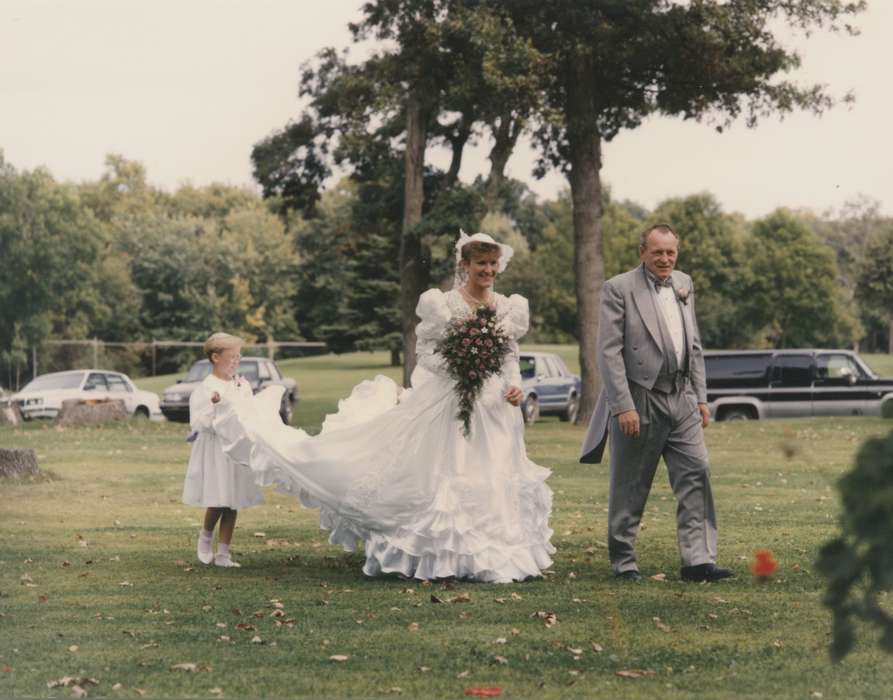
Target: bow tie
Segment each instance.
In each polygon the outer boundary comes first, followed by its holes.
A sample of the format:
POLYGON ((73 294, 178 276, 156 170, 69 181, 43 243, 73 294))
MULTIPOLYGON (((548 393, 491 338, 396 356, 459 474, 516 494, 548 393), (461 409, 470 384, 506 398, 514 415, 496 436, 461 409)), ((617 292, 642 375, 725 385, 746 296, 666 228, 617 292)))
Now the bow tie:
POLYGON ((655 289, 659 293, 661 290, 661 288, 672 288, 672 281, 670 277, 665 280, 660 280, 656 278, 651 278, 655 289))

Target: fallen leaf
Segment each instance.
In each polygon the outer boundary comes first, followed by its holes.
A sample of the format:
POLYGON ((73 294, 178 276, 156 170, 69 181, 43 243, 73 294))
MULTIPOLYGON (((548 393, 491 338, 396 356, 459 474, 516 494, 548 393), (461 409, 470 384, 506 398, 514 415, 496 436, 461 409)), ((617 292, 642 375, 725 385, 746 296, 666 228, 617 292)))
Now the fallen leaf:
POLYGON ((667 633, 671 632, 671 628, 668 624, 663 623, 659 617, 652 617, 653 621, 655 622, 655 626, 660 630, 667 633))
POLYGON ((583 649, 579 648, 567 647, 567 651, 576 656, 579 656, 583 654, 583 649))
POLYGON ((78 651, 79 650, 79 646, 77 645, 72 645, 68 647, 68 651, 74 653, 78 651))
POLYGON ((592 649, 597 653, 601 653, 604 649, 601 645, 595 642, 592 642, 591 645, 592 649))
POLYGON ((456 676, 457 679, 462 679, 467 677, 470 675, 470 671, 466 670, 465 671, 458 673, 456 676))
POLYGON ((265 642, 259 636, 255 635, 255 637, 254 635, 250 641, 250 642, 254 644, 265 644, 265 642))
POLYGON ((466 593, 462 593, 449 599, 449 603, 464 603, 471 602, 471 596, 466 593))
POLYGON ((197 664, 193 663, 179 663, 170 667, 169 670, 174 671, 178 670, 188 672, 197 672, 197 664))
POLYGON ((78 685, 74 685, 72 688, 72 696, 78 698, 82 698, 87 696, 87 692, 82 687, 78 685))
POLYGON ((331 661, 338 662, 346 662, 350 657, 346 655, 333 655, 329 657, 330 662, 331 661))
POLYGON ((430 598, 430 602, 433 603, 438 604, 442 604, 446 602, 441 598, 431 593, 430 598))
POLYGON ((498 655, 494 657, 494 661, 501 665, 506 665, 510 662, 509 661, 506 657, 500 656, 498 656, 498 655))
POLYGON ((209 693, 214 695, 221 696, 223 695, 223 689, 219 687, 218 687, 208 689, 209 693))
POLYGON ((418 632, 420 628, 419 624, 416 622, 412 622, 408 627, 408 631, 411 632, 418 632))
POLYGON ((535 617, 543 620, 546 627, 550 627, 558 623, 557 615, 553 612, 543 611, 538 611, 530 616, 535 617))
POLYGON ((615 675, 626 678, 640 678, 653 675, 656 673, 652 670, 623 670, 615 672, 615 675))
POLYGON ((256 538, 266 538, 266 533, 262 532, 254 532, 253 535, 256 538))
POLYGON ((420 666, 419 668, 418 666, 418 671, 423 673, 431 671, 431 667, 424 666, 420 666))
POLYGON ((112 690, 120 690, 124 688, 123 683, 122 685, 119 681, 118 683, 116 683, 112 686, 112 690))
POLYGON ((659 573, 649 577, 653 580, 657 581, 662 582, 666 581, 666 574, 664 573, 659 573))
POLYGON ((495 697, 501 695, 502 691, 502 688, 496 687, 476 687, 472 688, 463 689, 466 696, 482 697, 495 697))
POLYGON ((235 626, 237 630, 246 631, 256 631, 257 629, 255 625, 247 623, 240 623, 235 626))

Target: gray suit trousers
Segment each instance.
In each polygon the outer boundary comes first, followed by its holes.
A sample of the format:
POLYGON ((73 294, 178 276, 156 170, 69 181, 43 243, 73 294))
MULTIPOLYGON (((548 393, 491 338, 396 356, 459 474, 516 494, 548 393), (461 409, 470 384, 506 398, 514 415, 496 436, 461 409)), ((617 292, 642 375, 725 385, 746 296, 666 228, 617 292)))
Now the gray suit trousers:
POLYGON ((677 540, 683 567, 715 562, 717 550, 717 526, 710 480, 710 472, 701 419, 695 395, 688 382, 669 394, 650 390, 631 382, 630 389, 642 425, 639 437, 627 437, 620 430, 617 415, 609 418, 610 457, 610 480, 608 548, 612 568, 615 573, 638 569, 634 549, 635 540, 659 460, 663 457, 667 466, 670 483, 677 501, 677 540))

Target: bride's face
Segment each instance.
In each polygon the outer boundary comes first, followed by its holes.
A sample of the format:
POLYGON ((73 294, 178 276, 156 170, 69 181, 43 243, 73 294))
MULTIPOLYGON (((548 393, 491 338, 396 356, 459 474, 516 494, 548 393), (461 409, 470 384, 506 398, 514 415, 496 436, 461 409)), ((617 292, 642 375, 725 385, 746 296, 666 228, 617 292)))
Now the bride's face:
POLYGON ((480 288, 492 288, 498 273, 499 263, 499 253, 496 252, 472 255, 470 260, 463 260, 462 263, 468 276, 469 283, 480 288))

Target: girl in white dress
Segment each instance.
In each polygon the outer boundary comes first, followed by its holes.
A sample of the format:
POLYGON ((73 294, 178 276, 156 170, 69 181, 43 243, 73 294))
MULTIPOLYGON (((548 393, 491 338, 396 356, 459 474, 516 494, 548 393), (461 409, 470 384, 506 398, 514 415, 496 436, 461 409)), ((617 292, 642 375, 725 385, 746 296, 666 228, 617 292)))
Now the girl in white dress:
POLYGON ((491 582, 507 582, 540 575, 551 563, 550 518, 552 493, 545 481, 551 472, 527 459, 523 421, 518 405, 522 398, 517 340, 526 333, 529 321, 528 301, 517 295, 506 297, 493 291, 494 279, 506 266, 513 251, 485 234, 463 235, 457 244, 457 284, 447 294, 433 288, 422 295, 417 308, 418 366, 412 376, 412 389, 403 390, 383 375, 357 386, 349 398, 340 402, 337 414, 327 417, 320 435, 311 437, 276 420, 281 392, 274 387, 239 405, 223 399, 223 410, 214 425, 228 455, 252 469, 261 485, 275 484, 279 491, 297 496, 305 505, 321 508, 321 526, 330 531, 330 540, 351 551, 364 540, 366 560, 363 572, 370 576, 389 572, 424 580, 452 577, 491 582), (468 437, 464 437, 455 387, 435 347, 451 320, 471 316, 482 302, 493 307, 512 348, 499 374, 488 378, 475 404, 468 437))
POLYGON ((197 555, 200 562, 229 568, 241 566, 231 558, 230 546, 239 510, 263 502, 262 492, 251 473, 235 463, 224 454, 221 442, 214 430, 213 422, 223 399, 233 406, 252 401, 253 395, 249 383, 236 376, 240 360, 241 338, 223 333, 214 333, 205 343, 204 350, 213 367, 212 371, 191 394, 189 404, 192 448, 183 489, 184 504, 206 507, 204 522, 197 542, 197 555), (213 530, 219 520, 218 548, 215 556, 212 550, 213 530))

